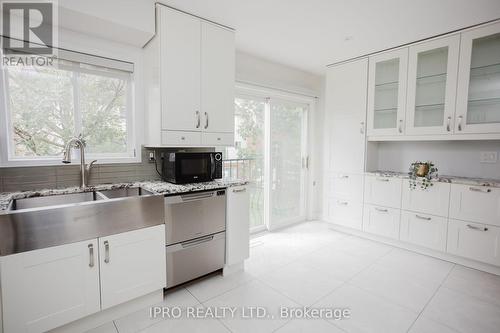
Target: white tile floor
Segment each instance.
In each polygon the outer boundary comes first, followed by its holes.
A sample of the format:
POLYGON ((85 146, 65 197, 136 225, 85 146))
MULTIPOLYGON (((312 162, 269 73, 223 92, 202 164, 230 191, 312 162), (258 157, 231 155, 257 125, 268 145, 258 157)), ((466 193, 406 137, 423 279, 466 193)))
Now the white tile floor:
POLYGON ((225 306, 243 307, 252 306, 263 306, 275 319, 255 319, 242 318, 239 311, 235 318, 191 319, 184 312, 181 319, 150 318, 148 308, 129 315, 95 329, 91 333, 156 332, 235 332, 280 332, 388 332, 435 333, 461 332, 465 333, 500 332, 500 277, 371 241, 332 231, 326 223, 308 222, 252 239, 250 259, 246 262, 246 271, 225 277, 214 275, 181 287, 167 294, 161 306, 199 307, 203 308, 225 306), (325 307, 350 308, 351 318, 342 320, 304 319, 282 319, 278 313, 280 306, 293 307, 309 306, 318 308, 325 307))

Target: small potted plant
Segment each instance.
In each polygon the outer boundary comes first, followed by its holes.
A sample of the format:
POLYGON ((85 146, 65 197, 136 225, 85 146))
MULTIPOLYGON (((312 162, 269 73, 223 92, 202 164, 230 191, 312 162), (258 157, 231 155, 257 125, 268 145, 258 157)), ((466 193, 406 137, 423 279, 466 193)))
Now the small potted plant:
POLYGON ((417 186, 424 190, 431 186, 433 186, 432 179, 437 177, 438 168, 430 161, 425 162, 419 161, 415 161, 417 162, 412 163, 409 170, 409 183, 410 189, 416 189, 417 186))

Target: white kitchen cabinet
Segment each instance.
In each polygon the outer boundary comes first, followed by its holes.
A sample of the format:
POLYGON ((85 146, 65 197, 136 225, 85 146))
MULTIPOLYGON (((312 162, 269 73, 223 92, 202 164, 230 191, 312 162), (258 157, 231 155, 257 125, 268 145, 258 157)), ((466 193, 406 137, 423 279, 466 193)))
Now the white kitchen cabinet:
POLYGON ((329 221, 342 226, 354 229, 361 230, 362 228, 362 217, 363 205, 361 201, 355 200, 350 200, 345 198, 337 197, 332 197, 328 199, 328 217, 329 221))
POLYGON ((449 212, 450 218, 495 225, 500 226, 500 188, 489 187, 485 186, 473 186, 457 184, 451 184, 450 207, 450 211, 449 212))
POLYGON ((329 188, 327 189, 330 195, 345 198, 350 200, 361 201, 363 197, 363 175, 350 173, 335 173, 330 176, 329 183, 329 188))
POLYGON ((401 217, 400 240, 435 250, 442 251, 442 252, 446 251, 446 247, 448 224, 447 218, 438 216, 430 215, 424 213, 412 212, 402 210, 401 217))
POLYGON ((86 241, 27 252, 1 257, 1 279, 4 333, 33 332, 44 332, 91 314, 100 310, 99 275, 98 242, 96 238, 86 241))
POLYGON ((453 121, 455 114, 455 108, 457 77, 457 71, 459 56, 460 34, 446 37, 414 45, 409 47, 408 73, 408 90, 406 104, 406 135, 453 134, 453 121))
POLYGON ((366 232, 393 239, 399 239, 400 225, 400 217, 401 211, 397 209, 379 206, 365 204, 363 214, 363 230, 366 232))
POLYGON ((136 230, 106 237, 99 238, 101 293, 102 310, 166 287, 166 278, 165 225, 158 226, 136 230))
POLYGON ((395 177, 387 177, 371 175, 366 175, 365 180, 364 201, 369 204, 387 207, 397 208, 401 208, 402 184, 402 179, 395 177))
POLYGON ((366 99, 368 60, 365 58, 359 60, 327 68, 326 109, 328 116, 328 123, 325 130, 330 134, 329 142, 329 170, 335 172, 343 172, 356 173, 360 174, 364 172, 365 144, 366 99))
POLYGON ((368 124, 368 136, 403 135, 405 130, 405 111, 407 80, 408 47, 371 56, 369 60, 368 93, 367 122, 368 124))
POLYGON ((235 37, 233 31, 208 22, 201 21, 201 110, 203 118, 203 130, 208 132, 234 133, 234 107, 235 71, 235 37))
POLYGON ((146 114, 146 146, 221 146, 234 144, 234 96, 235 74, 235 52, 234 31, 157 3, 157 35, 145 46, 145 62, 149 63, 145 70, 146 114))
POLYGON ((455 133, 500 133, 500 23, 497 22, 461 33, 459 70, 458 79, 456 110, 455 133))
POLYGON ((249 257, 249 232, 250 200, 249 185, 244 186, 236 186, 228 188, 227 192, 226 203, 226 265, 232 265, 240 263, 249 257))
POLYGON ((500 266, 500 248, 498 245, 500 242, 500 228, 488 225, 456 220, 450 220, 447 245, 447 252, 460 256, 483 262, 494 265, 500 266))
POLYGON ((402 209, 417 212, 444 217, 448 216, 449 203, 450 197, 450 190, 451 186, 449 183, 435 182, 431 183, 434 185, 422 190, 418 185, 415 189, 410 189, 409 180, 403 180, 402 193, 402 209))

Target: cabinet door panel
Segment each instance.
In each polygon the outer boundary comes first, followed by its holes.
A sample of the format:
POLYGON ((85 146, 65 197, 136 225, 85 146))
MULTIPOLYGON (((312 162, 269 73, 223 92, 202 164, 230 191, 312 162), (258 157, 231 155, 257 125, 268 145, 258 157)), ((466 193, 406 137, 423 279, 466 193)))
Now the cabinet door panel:
POLYGON ((446 250, 446 246, 448 222, 446 218, 429 215, 425 214, 406 211, 402 211, 401 218, 401 223, 400 240, 443 252, 446 250))
POLYGON ((161 76, 160 74, 162 125, 162 130, 181 130, 194 131, 201 130, 201 117, 200 103, 200 58, 201 24, 200 19, 163 6, 159 6, 160 14, 160 60, 161 76), (200 119, 200 125, 198 125, 198 115, 200 119))
POLYGON ((431 186, 426 189, 422 189, 418 187, 414 189, 409 189, 409 180, 403 180, 402 209, 417 212, 445 217, 448 217, 449 202, 450 194, 450 184, 446 183, 436 182, 431 186))
POLYGON ((328 199, 328 217, 331 222, 347 227, 360 230, 362 229, 362 212, 363 206, 361 202, 356 201, 338 197, 333 197, 328 199))
POLYGON ((99 239, 100 266, 101 282, 101 298, 102 308, 105 309, 166 287, 166 269, 165 224, 153 227, 147 228, 110 236, 99 239))
POLYGON ((386 237, 394 239, 399 239, 400 223, 400 210, 396 209, 365 204, 363 214, 363 230, 367 232, 386 237))
POLYGON ((365 185, 364 200, 366 203, 388 207, 397 208, 401 208, 402 179, 393 177, 369 176, 365 176, 365 185))
POLYGON ((451 184, 450 207, 450 218, 471 221, 481 223, 492 224, 500 226, 500 188, 487 187, 483 186, 472 186, 456 184, 451 184))
POLYGON ((368 95, 367 122, 369 136, 384 135, 404 135, 405 115, 406 89, 407 81, 408 48, 404 48, 397 50, 388 52, 370 57, 369 62, 368 95))
POLYGON ((98 246, 97 239, 86 241, 1 257, 1 277, 3 312, 4 333, 31 332, 44 332, 94 313, 100 310, 98 246))
POLYGON ((201 27, 201 97, 202 127, 204 131, 213 132, 223 132, 230 133, 234 132, 234 107, 235 71, 235 49, 234 32, 219 26, 206 22, 202 22, 201 27))
POLYGON ((455 133, 500 133, 500 23, 496 23, 461 33, 459 73, 457 96, 457 106, 455 126, 455 133))
POLYGON ((227 190, 227 203, 226 234, 227 238, 226 255, 226 264, 231 265, 241 262, 249 257, 249 236, 250 198, 248 186, 242 186, 240 187, 232 187, 227 190))
POLYGON ((406 133, 411 135, 426 134, 445 134, 454 132, 452 122, 455 112, 455 104, 460 35, 456 35, 439 39, 409 47, 408 90, 406 110, 407 117, 406 133))
POLYGON ((447 251, 450 253, 490 264, 500 266, 500 248, 498 245, 500 242, 500 228, 487 225, 473 223, 455 220, 450 220, 449 227, 447 247, 447 251))
POLYGON ((363 200, 363 175, 358 174, 346 173, 339 173, 330 176, 328 192, 329 195, 332 196, 344 198, 355 201, 362 202, 363 200))

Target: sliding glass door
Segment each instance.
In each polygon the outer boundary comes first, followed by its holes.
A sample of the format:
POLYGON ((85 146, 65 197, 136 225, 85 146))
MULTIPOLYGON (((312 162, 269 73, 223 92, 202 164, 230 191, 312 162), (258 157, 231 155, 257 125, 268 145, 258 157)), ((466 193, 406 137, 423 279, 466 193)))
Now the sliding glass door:
POLYGON ((252 232, 273 229, 292 223, 298 222, 306 219, 306 178, 308 165, 307 150, 307 116, 310 104, 297 102, 281 98, 280 99, 250 94, 240 94, 235 99, 235 146, 226 149, 224 168, 224 178, 229 179, 246 179, 250 181, 249 187, 250 193, 250 228, 252 232))
POLYGON ((269 175, 270 179, 269 198, 269 227, 273 229, 284 225, 301 221, 306 219, 305 201, 307 165, 307 142, 306 137, 308 104, 306 104, 283 100, 270 99, 269 128, 269 175))

